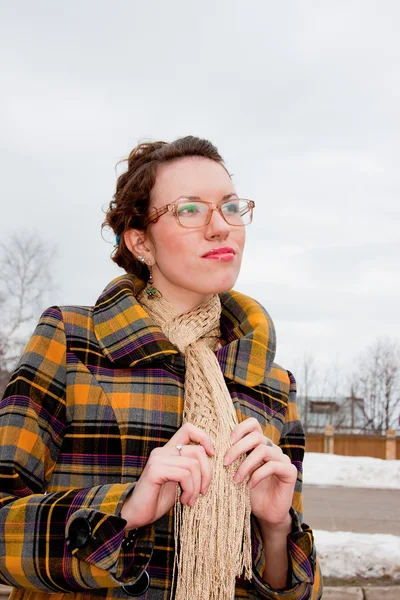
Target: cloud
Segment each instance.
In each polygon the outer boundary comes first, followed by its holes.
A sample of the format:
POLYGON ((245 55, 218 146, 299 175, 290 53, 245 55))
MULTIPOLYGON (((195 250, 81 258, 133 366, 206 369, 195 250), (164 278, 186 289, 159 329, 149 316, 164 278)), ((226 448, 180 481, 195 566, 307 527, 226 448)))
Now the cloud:
POLYGON ((196 5, 182 1, 142 3, 122 0, 113 5, 101 0, 59 4, 44 0, 39 5, 21 0, 1 6, 0 43, 4 58, 0 104, 0 151, 3 236, 17 229, 35 229, 58 246, 57 277, 61 284, 54 303, 93 303, 109 279, 121 272, 108 259, 112 247, 101 239, 102 208, 112 199, 116 176, 115 165, 141 138, 169 139, 190 133, 211 138, 223 153, 239 193, 256 201, 255 219, 247 234, 247 249, 237 287, 259 299, 268 308, 277 324, 280 357, 289 363, 305 349, 312 349, 326 364, 338 354, 347 359, 381 333, 400 337, 398 310, 400 299, 398 264, 400 117, 398 110, 400 41, 394 26, 400 16, 400 5, 393 0, 379 6, 374 2, 342 1, 317 5, 313 2, 269 3, 207 0, 196 5))

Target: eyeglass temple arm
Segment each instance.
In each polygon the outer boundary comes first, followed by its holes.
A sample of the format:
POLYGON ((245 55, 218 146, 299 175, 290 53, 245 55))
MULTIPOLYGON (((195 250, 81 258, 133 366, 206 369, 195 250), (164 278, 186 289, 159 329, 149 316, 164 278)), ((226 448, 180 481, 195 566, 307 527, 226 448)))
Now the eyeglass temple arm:
POLYGON ((159 219, 159 218, 165 214, 170 210, 169 205, 159 209, 155 209, 153 213, 154 217, 150 216, 149 217, 146 222, 146 226, 150 223, 156 223, 159 219))

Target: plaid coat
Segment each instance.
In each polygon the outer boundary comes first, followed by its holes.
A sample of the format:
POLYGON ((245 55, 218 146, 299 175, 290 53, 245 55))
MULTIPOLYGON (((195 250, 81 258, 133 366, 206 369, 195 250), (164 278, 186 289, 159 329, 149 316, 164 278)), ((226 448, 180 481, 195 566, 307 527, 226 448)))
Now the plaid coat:
MULTIPOLYGON (((54 307, 45 311, 10 381, 0 405, 0 582, 14 587, 13 600, 61 599, 124 598, 136 595, 153 600, 169 599, 174 550, 172 510, 157 522, 132 532, 125 531, 126 522, 119 516, 121 507, 140 476, 150 452, 155 448, 166 443, 182 424, 184 359, 135 300, 135 295, 144 283, 125 274, 108 284, 94 307, 54 307), (151 587, 143 591, 148 574, 151 587)), ((253 525, 254 574, 252 582, 237 579, 235 598, 268 598, 294 600, 317 600, 322 594, 321 574, 316 560, 312 531, 302 521, 302 462, 304 450, 304 435, 295 404, 295 382, 291 374, 274 364, 275 338, 273 323, 262 307, 252 299, 234 291, 221 294, 222 308, 221 323, 222 347, 216 352, 239 420, 256 417, 266 434, 287 453, 299 471, 291 509, 293 529, 288 538, 289 573, 287 590, 274 591, 261 577, 264 563, 262 540, 255 521, 253 525)))

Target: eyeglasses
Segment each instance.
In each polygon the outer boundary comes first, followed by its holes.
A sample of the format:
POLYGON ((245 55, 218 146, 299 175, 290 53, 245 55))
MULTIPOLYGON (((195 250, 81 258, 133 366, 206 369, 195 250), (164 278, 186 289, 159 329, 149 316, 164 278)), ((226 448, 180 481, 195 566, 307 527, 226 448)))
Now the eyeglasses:
POLYGON ((168 212, 172 212, 179 226, 186 228, 202 228, 210 223, 213 211, 217 211, 228 224, 234 226, 245 226, 251 223, 253 215, 253 210, 255 206, 255 202, 251 200, 235 198, 236 199, 227 200, 217 205, 210 202, 199 200, 182 199, 158 209, 155 209, 148 219, 146 225, 157 222, 159 218, 168 212))

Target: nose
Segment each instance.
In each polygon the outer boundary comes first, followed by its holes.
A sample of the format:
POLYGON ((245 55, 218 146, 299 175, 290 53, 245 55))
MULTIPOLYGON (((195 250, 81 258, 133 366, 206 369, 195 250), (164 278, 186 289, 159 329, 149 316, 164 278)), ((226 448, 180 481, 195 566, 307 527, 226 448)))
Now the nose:
POLYGON ((229 236, 231 227, 224 219, 218 210, 217 207, 213 207, 211 218, 209 223, 205 229, 205 237, 211 240, 215 239, 220 240, 226 240, 229 236))

